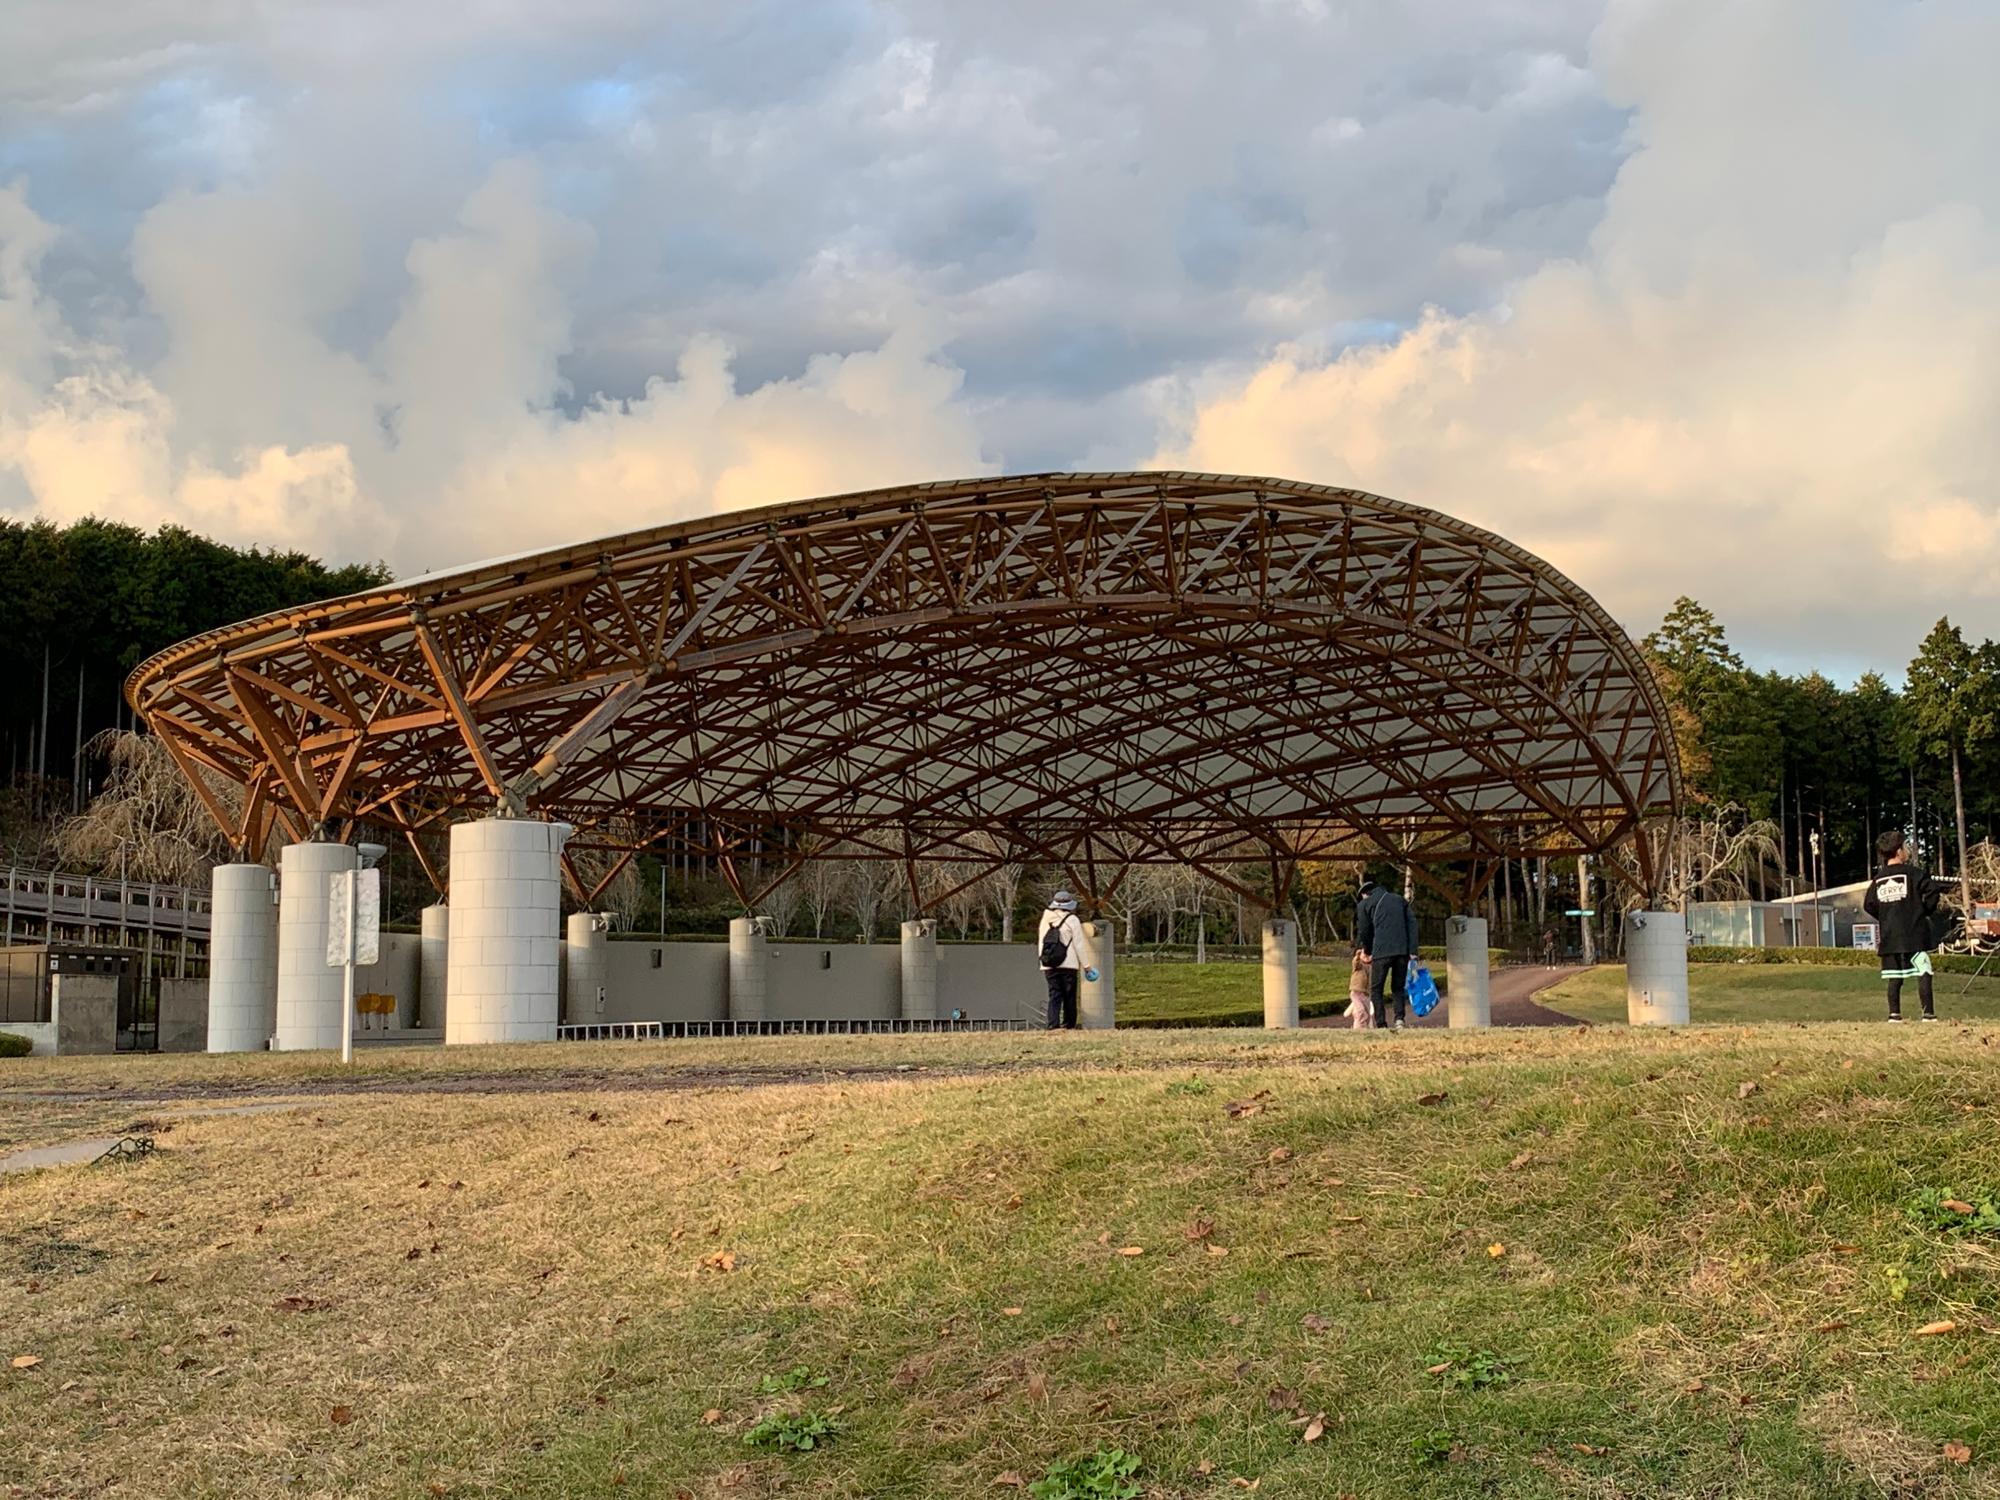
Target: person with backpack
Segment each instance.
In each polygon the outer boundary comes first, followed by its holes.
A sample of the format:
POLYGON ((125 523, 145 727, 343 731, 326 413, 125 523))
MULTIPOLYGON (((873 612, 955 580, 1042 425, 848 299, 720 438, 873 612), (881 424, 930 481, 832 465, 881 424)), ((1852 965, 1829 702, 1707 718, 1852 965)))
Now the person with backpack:
POLYGON ((1911 863, 1903 833, 1890 829, 1877 838, 1877 851, 1884 863, 1872 876, 1862 906, 1878 924, 1878 948, 1882 977, 1887 983, 1888 1022, 1902 1023, 1901 998, 1904 980, 1916 978, 1924 1022, 1935 1022, 1932 961, 1929 950, 1937 945, 1939 898, 1944 886, 1921 867, 1911 863))
POLYGON ((1082 971, 1090 966, 1085 957, 1085 935, 1077 915, 1078 901, 1068 890, 1057 890, 1041 917, 1038 935, 1038 957, 1047 987, 1049 1030, 1078 1028, 1078 985, 1082 971))
POLYGON ((1418 949, 1417 921, 1411 905, 1399 894, 1364 877, 1356 912, 1356 948, 1369 961, 1369 987, 1374 1024, 1377 1029, 1388 1027, 1387 998, 1393 993, 1395 1008, 1394 1030, 1403 1030, 1408 1006, 1408 979, 1410 964, 1418 949))

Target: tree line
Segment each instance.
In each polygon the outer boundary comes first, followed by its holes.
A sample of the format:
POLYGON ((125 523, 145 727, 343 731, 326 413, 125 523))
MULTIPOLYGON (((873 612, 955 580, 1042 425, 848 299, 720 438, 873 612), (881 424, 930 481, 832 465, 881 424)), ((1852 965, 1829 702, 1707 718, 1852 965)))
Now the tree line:
POLYGON ((107 766, 86 749, 102 731, 131 723, 121 695, 124 678, 145 657, 190 636, 256 615, 372 587, 389 576, 379 563, 331 567, 303 553, 227 546, 171 525, 152 531, 87 518, 63 527, 42 519, 23 523, 0 518, 0 667, 14 687, 0 704, 0 768, 6 791, 0 802, 0 831, 12 862, 28 864, 47 857, 52 818, 81 808, 101 783, 107 766))
POLYGON ((1916 644, 1900 690, 1873 671, 1842 687, 1817 671, 1796 676, 1747 668, 1711 611, 1683 596, 1644 642, 1672 715, 1684 773, 1684 815, 1697 825, 1688 836, 1715 844, 1761 825, 1760 836, 1747 840, 1749 858, 1732 861, 1749 895, 1769 896, 1866 879, 1874 860, 1874 840, 1885 829, 1902 829, 1932 870, 1961 879, 1973 846, 1993 842, 2000 825, 2000 644, 1971 640, 1946 617, 1916 644))

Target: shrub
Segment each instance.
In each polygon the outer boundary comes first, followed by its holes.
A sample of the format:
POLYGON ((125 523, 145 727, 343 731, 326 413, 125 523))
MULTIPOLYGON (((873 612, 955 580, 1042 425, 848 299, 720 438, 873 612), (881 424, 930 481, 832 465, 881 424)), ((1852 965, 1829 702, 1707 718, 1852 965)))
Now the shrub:
POLYGON ((15 1057, 29 1055, 33 1049, 33 1043, 27 1038, 11 1032, 0 1032, 0 1057, 15 1057))
MULTIPOLYGON (((1729 963, 1767 965, 1793 964, 1809 966, 1879 968, 1880 956, 1873 950, 1830 947, 1774 947, 1770 948, 1696 945, 1688 948, 1689 963, 1729 963)), ((1980 959, 1970 955, 1933 955, 1934 967, 1941 973, 1975 973, 1979 967, 1980 959)))

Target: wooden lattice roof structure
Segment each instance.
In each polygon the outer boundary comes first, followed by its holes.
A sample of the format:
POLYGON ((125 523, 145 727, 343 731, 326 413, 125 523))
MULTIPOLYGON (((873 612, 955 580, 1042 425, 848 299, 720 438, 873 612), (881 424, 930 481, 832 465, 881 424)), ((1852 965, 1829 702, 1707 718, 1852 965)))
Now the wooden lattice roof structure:
POLYGON ((1087 473, 925 484, 733 512, 410 580, 202 634, 148 660, 128 680, 129 701, 182 765, 235 846, 254 859, 272 838, 343 837, 359 822, 404 834, 437 878, 425 842, 449 821, 498 809, 575 824, 574 849, 667 853, 700 852, 730 871, 749 848, 923 861, 1048 863, 1102 897, 1130 864, 1185 861, 1215 872, 1266 863, 1282 885, 1298 861, 1373 849, 1421 868, 1454 866, 1453 891, 1478 890, 1505 857, 1589 853, 1641 894, 1657 885, 1653 837, 1677 800, 1678 768, 1665 706, 1640 652, 1586 592, 1521 548, 1446 515, 1349 489, 1189 473, 1087 473))

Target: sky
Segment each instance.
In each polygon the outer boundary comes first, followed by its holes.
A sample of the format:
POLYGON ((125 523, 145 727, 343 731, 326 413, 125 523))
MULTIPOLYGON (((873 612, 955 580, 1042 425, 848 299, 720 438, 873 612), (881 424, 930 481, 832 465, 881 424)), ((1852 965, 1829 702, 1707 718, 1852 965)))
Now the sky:
POLYGON ((997 7, 924 0, 467 0, 445 7, 386 0, 6 0, 0 7, 0 514, 181 524, 224 539, 383 562, 406 574, 747 505, 908 481, 1066 468, 1184 467, 1351 485, 1465 517, 1544 555, 1641 634, 1684 592, 1711 606, 1753 662, 1897 673, 1940 613, 1979 636, 2000 635, 2000 421, 2000 9, 1987 0, 1023 0, 997 7))

